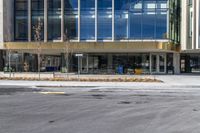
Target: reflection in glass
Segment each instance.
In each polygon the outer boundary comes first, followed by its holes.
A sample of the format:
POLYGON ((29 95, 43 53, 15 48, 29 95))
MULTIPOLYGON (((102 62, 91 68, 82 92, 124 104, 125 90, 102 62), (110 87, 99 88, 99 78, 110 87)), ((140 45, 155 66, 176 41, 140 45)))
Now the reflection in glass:
POLYGON ((115 39, 144 39, 166 39, 167 25, 167 0, 115 0, 115 39))
POLYGON ((80 39, 83 40, 94 40, 95 38, 95 0, 81 0, 80 3, 81 10, 80 13, 80 39))
POLYGON ((114 14, 115 24, 114 22, 115 26, 115 33, 114 33, 115 35, 114 36, 116 40, 120 40, 127 39, 128 37, 127 32, 128 34, 128 28, 127 30, 128 24, 128 10, 129 0, 115 0, 115 7, 114 5, 115 11, 115 16, 114 14))
POLYGON ((48 39, 51 40, 60 40, 61 38, 61 0, 48 0, 48 39))
POLYGON ((156 24, 155 26, 156 18, 155 10, 156 8, 156 1, 150 1, 144 0, 143 5, 143 14, 142 19, 143 19, 142 23, 143 21, 142 25, 143 23, 142 30, 142 38, 145 39, 154 39, 155 37, 155 32, 156 32, 155 28, 156 24))
POLYGON ((35 35, 33 27, 37 25, 38 23, 39 18, 43 26, 42 27, 41 40, 45 39, 44 38, 44 0, 32 0, 31 6, 32 20, 31 25, 32 23, 32 34, 31 36, 33 41, 34 39, 34 33, 35 35))
POLYGON ((71 39, 77 39, 78 37, 78 0, 65 0, 65 28, 64 30, 66 34, 67 32, 67 36, 71 39))
POLYGON ((15 40, 24 40, 24 41, 28 40, 28 11, 27 4, 28 6, 27 0, 16 0, 15 3, 15 40))
POLYGON ((110 39, 111 41, 112 37, 112 0, 100 0, 102 1, 98 1, 98 16, 97 14, 98 18, 98 23, 97 21, 98 26, 97 31, 98 31, 97 36, 98 36, 98 40, 103 40, 108 39, 106 40, 110 39))
POLYGON ((165 59, 164 55, 159 55, 159 72, 165 72, 165 59))

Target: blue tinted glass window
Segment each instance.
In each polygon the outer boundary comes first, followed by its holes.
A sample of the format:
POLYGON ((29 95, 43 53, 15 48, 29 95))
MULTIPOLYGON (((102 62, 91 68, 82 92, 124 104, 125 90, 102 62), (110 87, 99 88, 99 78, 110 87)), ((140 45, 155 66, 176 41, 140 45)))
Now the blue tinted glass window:
POLYGON ((154 39, 155 37, 156 28, 155 30, 156 17, 156 12, 155 14, 156 6, 156 1, 148 0, 143 0, 143 9, 142 24, 142 38, 145 39, 154 39))
POLYGON ((15 0, 15 40, 28 40, 28 5, 27 0, 15 0))
POLYGON ((167 1, 165 0, 160 0, 157 2, 156 17, 156 38, 159 39, 166 39, 167 31, 167 9, 168 11, 167 6, 167 1))
POLYGON ((81 1, 80 22, 80 39, 83 40, 94 40, 95 38, 95 0, 81 0, 80 3, 81 1))
POLYGON ((73 39, 77 39, 78 37, 78 0, 65 0, 65 30, 64 28, 65 34, 66 34, 68 38, 73 39))
POLYGON ((115 0, 115 39, 160 39, 164 37, 162 36, 166 36, 167 28, 167 0, 115 0))
POLYGON ((60 40, 61 38, 61 0, 48 0, 48 39, 51 40, 60 40))
POLYGON ((131 0, 130 2, 129 13, 129 21, 130 25, 129 23, 130 37, 128 38, 133 39, 142 39, 142 26, 143 18, 142 20, 143 16, 143 5, 142 1, 131 0))
POLYGON ((114 32, 115 30, 114 36, 116 40, 127 39, 128 35, 128 14, 129 4, 129 0, 115 0, 115 7, 114 5, 115 11, 115 16, 114 14, 115 24, 114 22, 115 26, 114 25, 115 29, 114 32))
POLYGON ((112 0, 100 0, 102 1, 98 1, 98 23, 97 21, 98 26, 97 31, 98 31, 97 36, 98 36, 98 40, 107 39, 112 39, 112 0))

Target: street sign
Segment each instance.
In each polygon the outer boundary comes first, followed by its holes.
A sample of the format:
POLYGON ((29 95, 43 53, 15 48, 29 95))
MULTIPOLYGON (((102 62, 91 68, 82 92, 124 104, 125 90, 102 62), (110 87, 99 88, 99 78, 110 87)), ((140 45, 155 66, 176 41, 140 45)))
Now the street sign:
POLYGON ((82 57, 84 55, 82 54, 75 54, 76 57, 82 57))

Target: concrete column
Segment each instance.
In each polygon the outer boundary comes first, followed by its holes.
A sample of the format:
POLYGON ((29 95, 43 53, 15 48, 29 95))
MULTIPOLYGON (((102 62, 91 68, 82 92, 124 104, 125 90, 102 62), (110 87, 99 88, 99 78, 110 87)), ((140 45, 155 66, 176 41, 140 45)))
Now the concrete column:
POLYGON ((48 0, 44 0, 44 42, 47 42, 48 40, 48 28, 47 30, 48 24, 48 0))
POLYGON ((1 19, 0 24, 0 49, 3 49, 4 45, 3 47, 3 42, 10 42, 14 40, 14 16, 13 18, 14 14, 14 0, 0 0, 0 21, 1 19))
MULTIPOLYGON (((4 7, 3 9, 4 3, 4 1, 2 0, 0 2, 0 21, 1 19, 0 24, 0 49, 3 49, 3 43, 5 39, 3 38, 5 38, 4 35, 4 21, 3 17, 4 19, 4 13, 6 12, 3 11, 4 7)), ((1 62, 0 61, 0 63, 1 63, 1 62)))
POLYGON ((180 53, 174 53, 173 55, 173 59, 174 73, 176 74, 180 74, 180 53))
POLYGON ((149 57, 149 71, 151 75, 152 73, 152 54, 150 52, 149 57))
POLYGON ((115 28, 114 19, 115 21, 114 17, 115 11, 114 12, 114 7, 115 3, 114 0, 112 0, 112 40, 114 43, 115 37, 114 35, 115 31, 114 26, 115 28))
POLYGON ((64 0, 61 0, 61 40, 63 43, 64 39, 64 35, 66 31, 65 32, 64 23, 64 0))
POLYGON ((31 18, 31 0, 28 0, 28 41, 31 42, 31 33, 32 29, 31 18))
POLYGON ((80 18, 81 20, 80 15, 80 9, 81 5, 79 4, 81 4, 80 0, 78 0, 78 40, 80 43, 80 18))
POLYGON ((196 26, 194 30, 196 30, 196 37, 195 48, 198 49, 199 49, 200 39, 200 30, 199 32, 200 24, 200 1, 198 0, 196 0, 196 12, 195 10, 196 14, 196 22, 195 20, 196 26))
POLYGON ((110 69, 112 69, 113 61, 113 57, 110 53, 108 56, 108 60, 107 67, 108 71, 106 72, 110 73, 111 72, 110 69))
POLYGON ((87 53, 87 73, 89 73, 89 55, 87 53))
POLYGON ((193 29, 192 36, 192 49, 196 49, 196 34, 197 36, 196 24, 197 22, 196 21, 198 20, 197 15, 198 15, 196 11, 197 7, 197 5, 195 4, 199 3, 195 0, 193 2, 192 8, 193 6, 193 16, 192 20, 193 18, 192 25, 192 31, 193 29))
POLYGON ((182 9, 181 7, 181 28, 182 26, 181 31, 181 37, 182 35, 181 40, 181 48, 182 50, 186 50, 187 49, 188 35, 188 28, 189 30, 188 25, 189 27, 188 22, 188 9, 187 4, 188 6, 188 1, 186 0, 182 0, 181 5, 182 9))

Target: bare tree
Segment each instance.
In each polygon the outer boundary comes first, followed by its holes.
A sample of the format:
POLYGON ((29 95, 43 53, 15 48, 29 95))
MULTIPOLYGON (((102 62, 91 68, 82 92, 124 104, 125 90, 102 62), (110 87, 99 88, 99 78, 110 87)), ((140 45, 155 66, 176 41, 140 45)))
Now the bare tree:
MULTIPOLYGON (((9 72, 9 78, 11 78, 12 69, 11 64, 11 55, 12 51, 10 47, 11 46, 7 46, 6 44, 6 48, 7 54, 6 53, 7 58, 6 56, 7 64, 6 62, 7 65, 6 66, 7 70, 5 70, 9 72)), ((6 33, 8 34, 4 34, 3 40, 6 42, 9 42, 9 38, 11 38, 11 33, 6 33)), ((6 31, 8 32, 7 29, 6 31)))
POLYGON ((41 57, 40 58, 41 54, 41 39, 42 31, 43 23, 42 23, 40 18, 38 18, 37 23, 34 27, 33 25, 34 35, 34 39, 37 43, 37 49, 38 63, 38 75, 39 77, 38 77, 40 81, 40 69, 41 57))
POLYGON ((65 63, 65 67, 67 71, 66 70, 67 76, 68 79, 69 77, 69 66, 71 61, 71 57, 73 53, 73 50, 71 46, 70 45, 70 37, 68 33, 67 28, 65 32, 63 39, 64 37, 64 55, 65 63))

